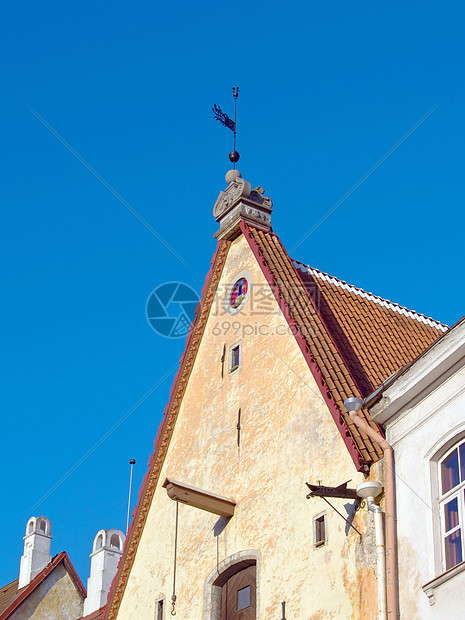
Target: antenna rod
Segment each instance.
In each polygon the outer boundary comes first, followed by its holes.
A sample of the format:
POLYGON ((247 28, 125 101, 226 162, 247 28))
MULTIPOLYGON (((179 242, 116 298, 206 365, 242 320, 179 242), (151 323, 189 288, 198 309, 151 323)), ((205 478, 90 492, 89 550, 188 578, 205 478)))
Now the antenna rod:
POLYGON ((130 474, 129 491, 128 504, 127 515, 127 519, 126 534, 127 536, 129 525, 130 512, 131 500, 132 480, 133 474, 133 468, 135 463, 136 463, 135 459, 131 459, 129 460, 130 468, 130 474))
MULTIPOLYGON (((237 100, 239 91, 239 87, 233 87, 233 96, 235 101, 234 116, 234 129, 233 136, 234 134, 233 141, 233 153, 236 153, 236 139, 237 117, 237 100)), ((233 161, 233 169, 235 169, 237 159, 236 161, 233 161)))

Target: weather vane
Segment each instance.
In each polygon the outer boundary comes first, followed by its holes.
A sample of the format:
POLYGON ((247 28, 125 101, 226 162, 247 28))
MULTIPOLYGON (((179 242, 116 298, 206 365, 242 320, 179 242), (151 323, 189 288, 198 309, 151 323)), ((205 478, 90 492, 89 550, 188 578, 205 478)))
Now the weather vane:
POLYGON ((237 99, 239 91, 239 87, 233 87, 234 107, 234 121, 215 104, 212 109, 216 119, 223 125, 233 131, 234 138, 233 141, 233 151, 229 153, 229 158, 233 165, 233 169, 235 169, 235 165, 239 158, 239 154, 236 150, 236 123, 237 103, 237 99))

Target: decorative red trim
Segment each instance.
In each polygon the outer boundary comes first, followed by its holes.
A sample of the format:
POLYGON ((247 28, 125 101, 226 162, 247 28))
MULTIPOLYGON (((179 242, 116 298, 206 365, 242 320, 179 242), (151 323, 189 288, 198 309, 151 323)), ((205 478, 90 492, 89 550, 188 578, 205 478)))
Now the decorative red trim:
MULTIPOLYGON (((298 327, 296 320, 292 316, 289 306, 284 299, 279 296, 278 287, 275 285, 273 275, 269 266, 264 264, 264 259, 260 253, 258 244, 251 234, 245 222, 241 220, 240 227, 271 289, 280 308, 283 313, 290 328, 308 365, 340 433, 343 440, 356 467, 359 472, 362 468, 359 451, 353 439, 348 433, 346 425, 341 423, 341 412, 333 397, 329 388, 324 381, 321 371, 317 363, 313 357, 307 350, 307 344, 305 339, 298 327)), ((306 289, 297 271, 279 239, 275 233, 268 233, 277 239, 285 253, 291 267, 297 274, 305 290, 306 289)), ((324 329, 329 333, 324 322, 322 322, 324 329)), ((310 301, 315 308, 315 306, 309 294, 310 301)), ((314 309, 320 318, 320 315, 316 308, 314 309)), ((344 363, 344 369, 348 371, 344 363)))
POLYGON ((175 377, 167 406, 155 440, 154 451, 149 460, 148 469, 144 477, 139 494, 138 503, 133 512, 133 518, 126 537, 117 573, 113 579, 104 616, 104 620, 112 620, 116 618, 139 542, 141 538, 142 531, 170 440, 172 432, 194 362, 216 290, 230 245, 230 241, 220 240, 212 260, 212 265, 202 289, 201 300, 198 305, 180 362, 180 367, 175 377))
POLYGON ((88 596, 86 591, 66 552, 61 552, 53 558, 51 562, 25 587, 18 591, 18 595, 0 615, 0 620, 6 620, 33 591, 40 585, 61 562, 63 562, 75 585, 83 600, 88 596))

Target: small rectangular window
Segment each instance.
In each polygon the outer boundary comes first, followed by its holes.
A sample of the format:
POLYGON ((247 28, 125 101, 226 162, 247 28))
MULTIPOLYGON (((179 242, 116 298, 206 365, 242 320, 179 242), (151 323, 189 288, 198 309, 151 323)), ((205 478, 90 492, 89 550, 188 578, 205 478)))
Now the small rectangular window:
POLYGON ((327 541, 326 514, 321 514, 314 518, 314 547, 319 547, 324 545, 327 541))
POLYGON ((251 590, 249 585, 237 591, 237 612, 250 606, 250 596, 251 590))
POLYGON ((156 607, 155 620, 164 620, 164 599, 160 599, 156 601, 156 607))
POLYGON ((231 373, 241 367, 241 347, 240 343, 230 347, 229 352, 229 372, 231 373))

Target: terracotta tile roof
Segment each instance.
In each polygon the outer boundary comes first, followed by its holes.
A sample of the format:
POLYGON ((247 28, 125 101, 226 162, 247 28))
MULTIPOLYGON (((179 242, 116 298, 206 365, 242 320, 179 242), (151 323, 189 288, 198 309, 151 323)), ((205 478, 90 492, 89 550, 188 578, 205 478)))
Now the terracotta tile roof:
MULTIPOLYGON (((266 232, 250 227, 243 223, 241 227, 249 241, 251 248, 259 262, 281 308, 296 335, 296 339, 306 359, 344 441, 357 467, 360 468, 363 463, 370 463, 382 457, 382 451, 369 437, 359 431, 345 411, 343 404, 345 398, 360 395, 357 385, 346 367, 339 351, 320 315, 299 274, 277 236, 271 232, 266 232)), ((370 419, 365 411, 362 416, 377 429, 370 419)))
POLYGON ((392 374, 413 360, 444 333, 448 327, 430 318, 356 287, 297 261, 292 261, 313 298, 321 316, 330 332, 352 374, 363 397, 367 396, 392 374))
POLYGON ((465 316, 460 319, 445 332, 416 358, 390 376, 372 393, 365 397, 364 404, 369 409, 379 400, 380 400, 384 392, 388 388, 403 375, 421 358, 428 354, 431 349, 437 346, 446 335, 460 326, 465 323, 465 316))
MULTIPOLYGON (((301 263, 292 262, 278 237, 273 233, 255 229, 243 223, 240 227, 246 236, 288 320, 295 323, 296 337, 346 444, 357 466, 376 461, 382 457, 382 449, 355 426, 343 407, 343 401, 350 396, 365 397, 393 373, 414 359, 448 328, 440 323, 350 285, 301 263), (354 445, 347 441, 347 430, 354 445)), ((360 414, 376 429, 366 410, 360 414)))
POLYGON ((4 586, 0 590, 0 613, 4 611, 12 602, 16 597, 18 593, 18 588, 19 578, 4 586))
MULTIPOLYGON (((11 615, 28 596, 34 591, 59 564, 63 562, 65 567, 73 581, 78 591, 84 600, 86 597, 86 591, 69 558, 66 552, 61 552, 55 556, 43 570, 26 586, 19 590, 16 589, 16 595, 10 601, 7 606, 0 610, 0 620, 7 620, 11 615)), ((7 588, 15 583, 17 584, 19 580, 17 580, 4 588, 7 588)))

